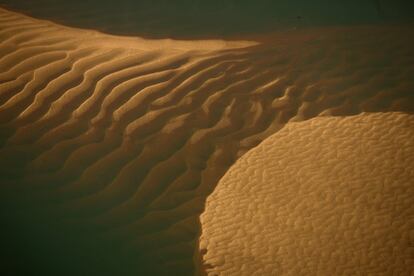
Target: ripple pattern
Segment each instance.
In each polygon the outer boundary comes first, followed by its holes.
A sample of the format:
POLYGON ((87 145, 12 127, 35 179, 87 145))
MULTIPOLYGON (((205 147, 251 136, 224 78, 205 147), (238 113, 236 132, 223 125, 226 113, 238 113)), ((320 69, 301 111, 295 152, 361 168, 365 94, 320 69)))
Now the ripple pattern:
MULTIPOLYGON (((92 31, 74 29, 0 10, 0 143, 1 219, 12 227, 4 233, 16 238, 24 235, 34 252, 45 245, 42 241, 51 241, 45 252, 61 252, 61 243, 66 242, 76 247, 67 254, 89 265, 67 269, 68 276, 76 270, 93 272, 98 265, 109 275, 116 270, 123 275, 191 275, 194 271, 194 261, 200 229, 199 220, 206 198, 214 189, 220 178, 239 157, 291 121, 305 120, 318 116, 347 116, 363 112, 414 111, 414 45, 412 28, 403 26, 312 29, 276 33, 252 42, 148 40, 106 35, 92 31), (21 226, 22 233, 14 230, 21 226)), ((74 262, 55 253, 50 262, 58 264, 74 262)), ((38 255, 40 264, 51 255, 38 255)), ((49 269, 39 265, 41 271, 49 269)))

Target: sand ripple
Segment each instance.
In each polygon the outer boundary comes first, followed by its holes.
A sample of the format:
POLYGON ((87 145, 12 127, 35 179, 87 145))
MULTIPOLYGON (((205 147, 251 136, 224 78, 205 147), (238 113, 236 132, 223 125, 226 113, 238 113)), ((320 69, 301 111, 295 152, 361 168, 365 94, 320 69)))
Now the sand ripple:
MULTIPOLYGON (((92 31, 74 29, 0 10, 0 170, 3 220, 34 229, 23 234, 31 245, 32 251, 54 252, 55 269, 59 271, 59 264, 74 261, 60 256, 66 254, 89 263, 87 267, 68 269, 68 275, 75 275, 77 270, 94 272, 99 266, 110 275, 112 270, 127 275, 142 271, 156 275, 190 275, 194 268, 193 259, 199 232, 199 219, 205 200, 228 169, 239 157, 291 121, 305 120, 317 116, 346 116, 364 112, 413 111, 414 67, 414 48, 412 27, 363 27, 351 29, 325 29, 273 34, 253 42, 148 40, 105 35, 92 31), (65 253, 57 245, 63 239, 75 245, 65 253)), ((15 231, 5 229, 5 235, 20 237, 15 231)), ((51 255, 39 256, 40 264, 51 255)))
POLYGON ((414 164, 414 116, 400 113, 364 113, 355 116, 314 118, 305 122, 291 123, 240 158, 228 171, 208 198, 205 212, 201 215, 202 231, 200 246, 204 267, 209 275, 410 275, 414 266, 413 251, 414 237, 411 232, 414 226, 413 188, 414 164))

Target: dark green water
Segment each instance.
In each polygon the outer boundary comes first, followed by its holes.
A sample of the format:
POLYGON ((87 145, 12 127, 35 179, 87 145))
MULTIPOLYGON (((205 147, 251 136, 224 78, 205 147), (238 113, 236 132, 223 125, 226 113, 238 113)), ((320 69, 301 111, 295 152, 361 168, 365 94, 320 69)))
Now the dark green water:
POLYGON ((290 27, 325 25, 366 24, 390 22, 413 21, 414 17, 413 1, 403 0, 317 0, 313 1, 303 0, 257 0, 230 0, 226 1, 218 0, 182 0, 172 1, 162 0, 144 1, 122 0, 117 1, 101 0, 70 1, 66 0, 0 0, 0 6, 17 10, 36 17, 48 19, 67 25, 85 28, 91 28, 115 34, 136 35, 151 37, 202 37, 235 35, 267 32, 276 29, 290 27))

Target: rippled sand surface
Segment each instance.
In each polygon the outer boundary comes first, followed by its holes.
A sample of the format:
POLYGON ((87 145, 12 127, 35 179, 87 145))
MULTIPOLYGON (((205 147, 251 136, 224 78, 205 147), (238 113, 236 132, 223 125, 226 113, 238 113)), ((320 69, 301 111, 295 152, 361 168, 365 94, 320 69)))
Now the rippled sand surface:
POLYGON ((2 235, 9 270, 18 275, 27 275, 33 271, 45 275, 192 275, 197 267, 202 267, 198 245, 200 230, 199 216, 203 212, 206 199, 213 191, 220 179, 238 158, 289 123, 324 116, 348 116, 362 113, 399 112, 410 114, 414 111, 414 53, 413 30, 411 26, 320 28, 280 32, 234 41, 217 40, 181 41, 168 39, 156 40, 105 35, 95 31, 70 28, 0 9, 0 188, 1 218, 5 225, 2 235))
POLYGON ((362 113, 354 116, 344 117, 319 117, 303 122, 288 123, 282 130, 268 138, 237 161, 224 176, 207 200, 206 209, 201 218, 203 232, 199 249, 204 252, 203 261, 209 275, 410 275, 414 266, 413 252, 414 200, 413 178, 414 174, 414 116, 400 113, 362 113))

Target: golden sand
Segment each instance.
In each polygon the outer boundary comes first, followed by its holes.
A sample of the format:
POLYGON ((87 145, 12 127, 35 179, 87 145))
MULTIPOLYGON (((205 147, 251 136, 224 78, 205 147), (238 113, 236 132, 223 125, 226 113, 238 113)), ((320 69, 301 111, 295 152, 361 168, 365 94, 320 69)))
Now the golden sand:
POLYGON ((201 215, 202 231, 200 250, 206 253, 201 257, 209 275, 410 275, 414 266, 413 252, 414 200, 414 139, 414 116, 400 113, 364 113, 355 116, 343 117, 319 117, 304 122, 290 123, 239 159, 228 171, 208 198, 205 212, 201 215))
MULTIPOLYGON (((206 198, 215 188, 219 180, 238 158, 291 121, 300 121, 319 116, 347 116, 366 112, 413 112, 414 68, 413 29, 409 26, 329 28, 300 30, 235 41, 213 40, 197 41, 151 40, 106 35, 95 31, 70 28, 0 9, 0 161, 2 216, 10 216, 10 228, 14 230, 12 221, 27 228, 58 229, 74 248, 79 247, 83 259, 90 261, 88 273, 96 273, 94 267, 101 266, 115 270, 126 269, 125 275, 143 272, 152 275, 187 275, 193 272, 199 232, 199 216, 203 210, 206 198), (108 250, 102 250, 97 244, 108 243, 108 250), (78 234, 84 238, 78 242, 78 234)), ((61 256, 67 247, 52 250, 39 261, 48 264, 48 256, 61 256)), ((40 239, 28 230, 25 241, 40 239)), ((53 239, 49 232, 44 239, 52 244, 63 237, 53 239)), ((72 275, 81 273, 73 268, 72 275)))

